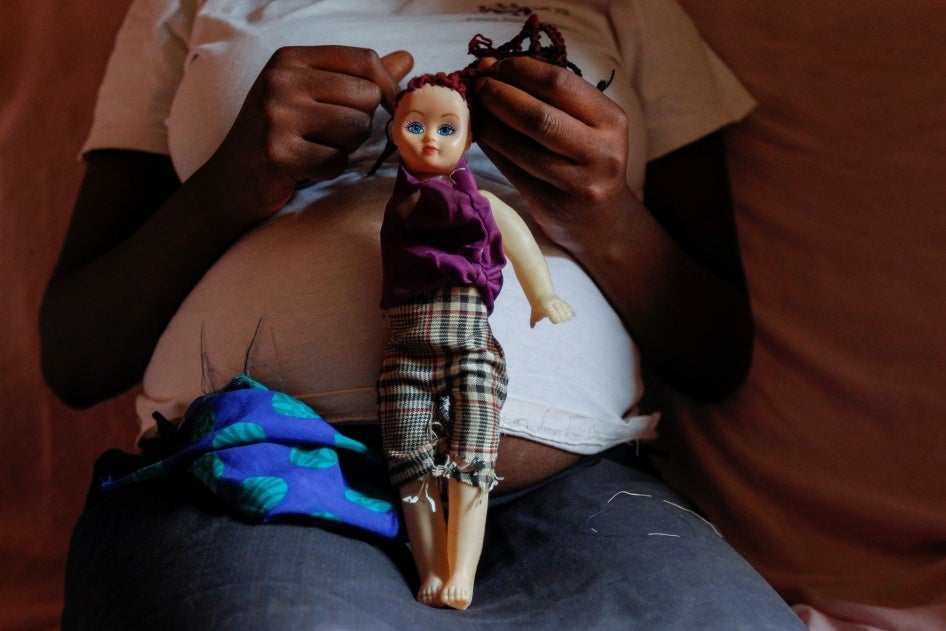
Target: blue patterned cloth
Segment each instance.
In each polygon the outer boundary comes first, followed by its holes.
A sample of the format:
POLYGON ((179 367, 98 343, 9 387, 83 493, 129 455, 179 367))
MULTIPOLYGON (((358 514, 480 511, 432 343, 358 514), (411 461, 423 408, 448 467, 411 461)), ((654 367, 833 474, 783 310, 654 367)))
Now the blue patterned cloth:
POLYGON ((236 512, 248 519, 265 523, 287 517, 340 522, 389 538, 397 537, 401 529, 392 493, 369 485, 349 483, 349 478, 370 480, 375 469, 379 480, 386 476, 383 460, 364 444, 344 436, 301 401, 283 393, 269 389, 242 373, 221 390, 198 398, 189 407, 182 422, 174 430, 174 440, 184 445, 175 453, 124 477, 102 481, 103 490, 109 491, 154 478, 185 471, 201 482, 236 512), (343 466, 353 475, 346 476, 343 466))

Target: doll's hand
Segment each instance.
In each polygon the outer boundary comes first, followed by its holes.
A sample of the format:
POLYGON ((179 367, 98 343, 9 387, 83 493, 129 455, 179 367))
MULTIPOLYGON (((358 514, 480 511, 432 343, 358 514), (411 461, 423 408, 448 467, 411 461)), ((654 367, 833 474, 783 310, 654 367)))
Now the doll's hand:
POLYGON ((475 89, 479 105, 474 125, 477 131, 477 141, 490 158, 529 201, 536 221, 548 236, 573 253, 596 247, 596 240, 603 239, 631 192, 626 183, 627 145, 627 119, 622 108, 584 79, 569 70, 528 58, 512 58, 501 61, 485 60, 480 67, 487 75, 476 82, 475 89))
POLYGON ((381 58, 372 50, 337 46, 284 47, 274 53, 253 84, 237 117, 221 146, 204 167, 235 204, 236 209, 254 220, 264 219, 284 206, 298 185, 307 180, 323 181, 337 177, 347 167, 349 154, 358 148, 370 135, 373 115, 379 105, 391 110, 399 82, 413 66, 413 60, 407 52, 399 51, 381 58))
POLYGON ((530 327, 534 328, 537 322, 546 317, 554 324, 566 322, 574 317, 575 313, 571 306, 563 300, 556 296, 542 301, 537 305, 533 306, 530 321, 530 327))

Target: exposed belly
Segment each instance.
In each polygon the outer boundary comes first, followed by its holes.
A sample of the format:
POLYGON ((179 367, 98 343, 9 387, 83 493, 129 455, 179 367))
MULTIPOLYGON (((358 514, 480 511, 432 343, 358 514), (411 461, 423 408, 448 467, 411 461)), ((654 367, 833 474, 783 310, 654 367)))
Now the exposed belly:
POLYGON ((145 395, 159 401, 180 400, 199 395, 206 376, 201 361, 202 355, 218 386, 248 367, 253 377, 307 401, 328 419, 373 419, 375 402, 374 385, 387 335, 380 314, 380 262, 378 234, 381 210, 375 203, 335 210, 327 204, 303 213, 282 215, 257 228, 232 247, 202 279, 178 310, 158 344, 144 378, 145 395), (253 349, 247 350, 259 322, 261 330, 253 349), (310 400, 312 393, 320 393, 320 400, 310 400))

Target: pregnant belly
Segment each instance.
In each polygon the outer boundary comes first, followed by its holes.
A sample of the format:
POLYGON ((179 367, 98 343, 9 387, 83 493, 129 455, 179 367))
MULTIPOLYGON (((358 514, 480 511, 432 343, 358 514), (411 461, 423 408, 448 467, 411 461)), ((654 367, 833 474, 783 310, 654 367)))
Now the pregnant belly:
MULTIPOLYGON (((143 393, 138 402, 138 414, 143 427, 151 423, 151 413, 158 410, 168 418, 180 418, 189 403, 204 392, 219 387, 244 370, 263 383, 298 397, 344 431, 344 423, 376 421, 375 385, 387 336, 380 309, 381 275, 379 233, 382 210, 391 188, 383 185, 365 185, 359 204, 318 204, 302 212, 280 215, 245 236, 215 264, 183 303, 157 345, 144 378, 143 393)), ((502 440, 497 470, 505 479, 497 491, 508 490, 532 483, 571 464, 577 458, 570 453, 510 435, 502 440)))
POLYGON ((221 385, 246 368, 259 381, 305 400, 329 420, 362 420, 375 417, 374 385, 387 335, 380 313, 380 260, 378 240, 380 212, 374 204, 357 207, 320 207, 277 217, 243 237, 211 268, 180 307, 158 343, 144 377, 143 388, 146 397, 160 403, 166 412, 174 413, 172 406, 184 406, 203 391, 221 385), (260 329, 251 347, 258 324, 260 329))

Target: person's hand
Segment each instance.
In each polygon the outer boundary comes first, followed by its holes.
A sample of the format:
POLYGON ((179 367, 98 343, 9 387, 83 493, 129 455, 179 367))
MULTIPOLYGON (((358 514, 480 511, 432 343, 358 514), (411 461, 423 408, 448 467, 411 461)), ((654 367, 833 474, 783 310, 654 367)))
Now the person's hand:
POLYGON ((549 237, 574 253, 595 247, 596 241, 605 237, 631 192, 626 182, 627 146, 627 119, 623 110, 594 86, 570 70, 527 58, 510 58, 502 61, 484 60, 480 67, 487 75, 477 81, 474 88, 478 106, 474 126, 479 146, 528 200, 535 220, 549 237))
POLYGON ((372 50, 337 46, 283 47, 275 52, 255 81, 232 127, 219 148, 204 167, 216 186, 226 189, 229 201, 252 221, 264 219, 284 206, 301 182, 329 180, 341 174, 348 165, 349 155, 370 136, 373 116, 379 105, 391 110, 401 80, 414 64, 411 55, 401 50, 381 58, 372 50))
POLYGON ((566 302, 556 296, 544 300, 533 306, 530 319, 530 327, 534 328, 537 322, 546 317, 554 324, 562 323, 572 319, 575 314, 573 308, 566 302))

